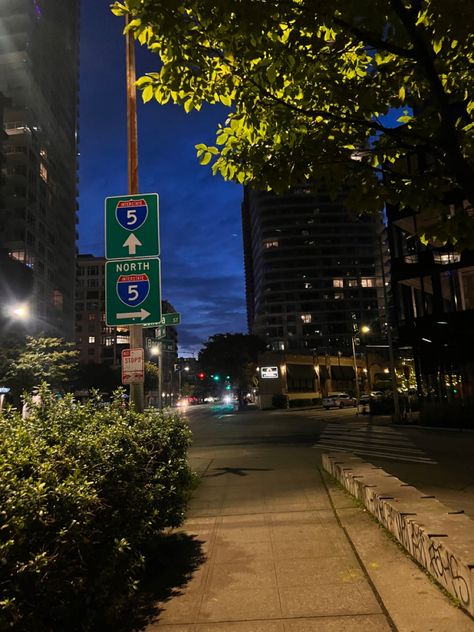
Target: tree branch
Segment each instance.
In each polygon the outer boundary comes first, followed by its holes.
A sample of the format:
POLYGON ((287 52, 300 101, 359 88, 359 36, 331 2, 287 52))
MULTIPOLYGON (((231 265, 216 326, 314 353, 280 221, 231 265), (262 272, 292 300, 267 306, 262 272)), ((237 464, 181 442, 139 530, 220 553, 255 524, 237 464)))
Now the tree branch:
POLYGON ((363 42, 378 50, 384 50, 404 58, 412 60, 417 60, 414 51, 400 47, 387 41, 382 39, 375 35, 363 29, 361 29, 345 21, 340 18, 334 17, 332 21, 347 32, 355 36, 363 42))

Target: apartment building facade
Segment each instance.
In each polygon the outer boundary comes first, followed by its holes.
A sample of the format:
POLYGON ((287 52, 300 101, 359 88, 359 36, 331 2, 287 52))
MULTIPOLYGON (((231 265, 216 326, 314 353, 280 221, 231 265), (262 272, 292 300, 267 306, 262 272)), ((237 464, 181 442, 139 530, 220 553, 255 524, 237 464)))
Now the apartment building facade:
POLYGON ((245 189, 242 208, 248 325, 249 331, 265 339, 269 350, 349 356, 352 352, 352 340, 363 324, 379 328, 379 304, 376 289, 381 285, 376 272, 378 252, 377 242, 378 220, 372 216, 352 217, 341 203, 325 194, 316 194, 307 188, 298 188, 283 196, 245 189))
POLYGON ((4 98, 3 116, 2 173, 0 204, 0 246, 11 258, 32 271, 33 286, 27 302, 30 315, 30 332, 40 332, 72 339, 74 331, 74 293, 76 242, 77 184, 77 130, 79 51, 79 0, 50 0, 46 2, 23 0, 4 0, 0 5, 0 90, 4 98))

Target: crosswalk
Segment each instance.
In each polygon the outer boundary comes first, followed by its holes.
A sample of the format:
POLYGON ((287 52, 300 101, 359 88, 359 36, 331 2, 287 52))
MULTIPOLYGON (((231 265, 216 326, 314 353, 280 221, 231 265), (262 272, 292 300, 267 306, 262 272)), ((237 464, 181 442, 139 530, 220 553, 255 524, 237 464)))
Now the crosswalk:
POLYGON ((427 456, 422 450, 418 448, 399 430, 386 426, 377 426, 364 422, 355 422, 347 424, 328 423, 313 448, 335 451, 345 451, 364 456, 375 457, 406 462, 430 464, 435 465, 437 462, 427 456))

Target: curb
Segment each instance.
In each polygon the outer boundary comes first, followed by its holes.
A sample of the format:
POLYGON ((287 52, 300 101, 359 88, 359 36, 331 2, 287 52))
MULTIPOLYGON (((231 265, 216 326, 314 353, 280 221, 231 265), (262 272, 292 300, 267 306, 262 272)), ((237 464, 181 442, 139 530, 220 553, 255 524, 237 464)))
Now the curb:
POLYGON ((383 470, 351 454, 342 451, 322 454, 323 468, 337 480, 371 512, 377 519, 400 543, 414 559, 432 575, 459 603, 470 615, 474 617, 474 521, 465 516, 463 512, 456 512, 433 497, 425 495, 414 487, 387 473, 383 470))

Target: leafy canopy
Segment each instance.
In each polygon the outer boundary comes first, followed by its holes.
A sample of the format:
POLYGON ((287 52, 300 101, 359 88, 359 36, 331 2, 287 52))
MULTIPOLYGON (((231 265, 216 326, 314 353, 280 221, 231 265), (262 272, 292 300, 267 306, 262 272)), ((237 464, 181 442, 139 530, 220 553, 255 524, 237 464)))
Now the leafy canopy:
POLYGON ((202 370, 209 374, 213 373, 223 377, 229 375, 229 380, 240 388, 244 388, 253 374, 258 358, 258 354, 265 349, 265 344, 259 336, 237 333, 226 333, 211 336, 199 353, 199 364, 202 370))
POLYGON ((213 173, 246 185, 280 191, 310 181, 327 190, 345 192, 347 206, 359 212, 376 212, 386 203, 423 210, 425 236, 474 244, 471 203, 474 199, 474 105, 473 86, 474 36, 472 32, 474 2, 468 0, 379 0, 334 0, 328 3, 315 0, 178 0, 171 5, 165 0, 126 0, 112 4, 115 15, 130 14, 128 28, 139 42, 161 57, 157 70, 138 79, 145 103, 153 98, 161 104, 172 102, 182 105, 186 111, 199 110, 204 102, 229 106, 228 118, 217 129, 215 146, 196 145, 200 164, 211 164, 213 173), (456 214, 447 221, 447 207, 452 201, 457 203, 456 214))
POLYGON ((27 336, 24 347, 18 350, 18 355, 10 361, 5 377, 5 382, 12 385, 21 391, 26 390, 45 382, 56 388, 68 388, 76 374, 78 363, 78 353, 75 349, 75 345, 60 338, 38 338, 27 336))

